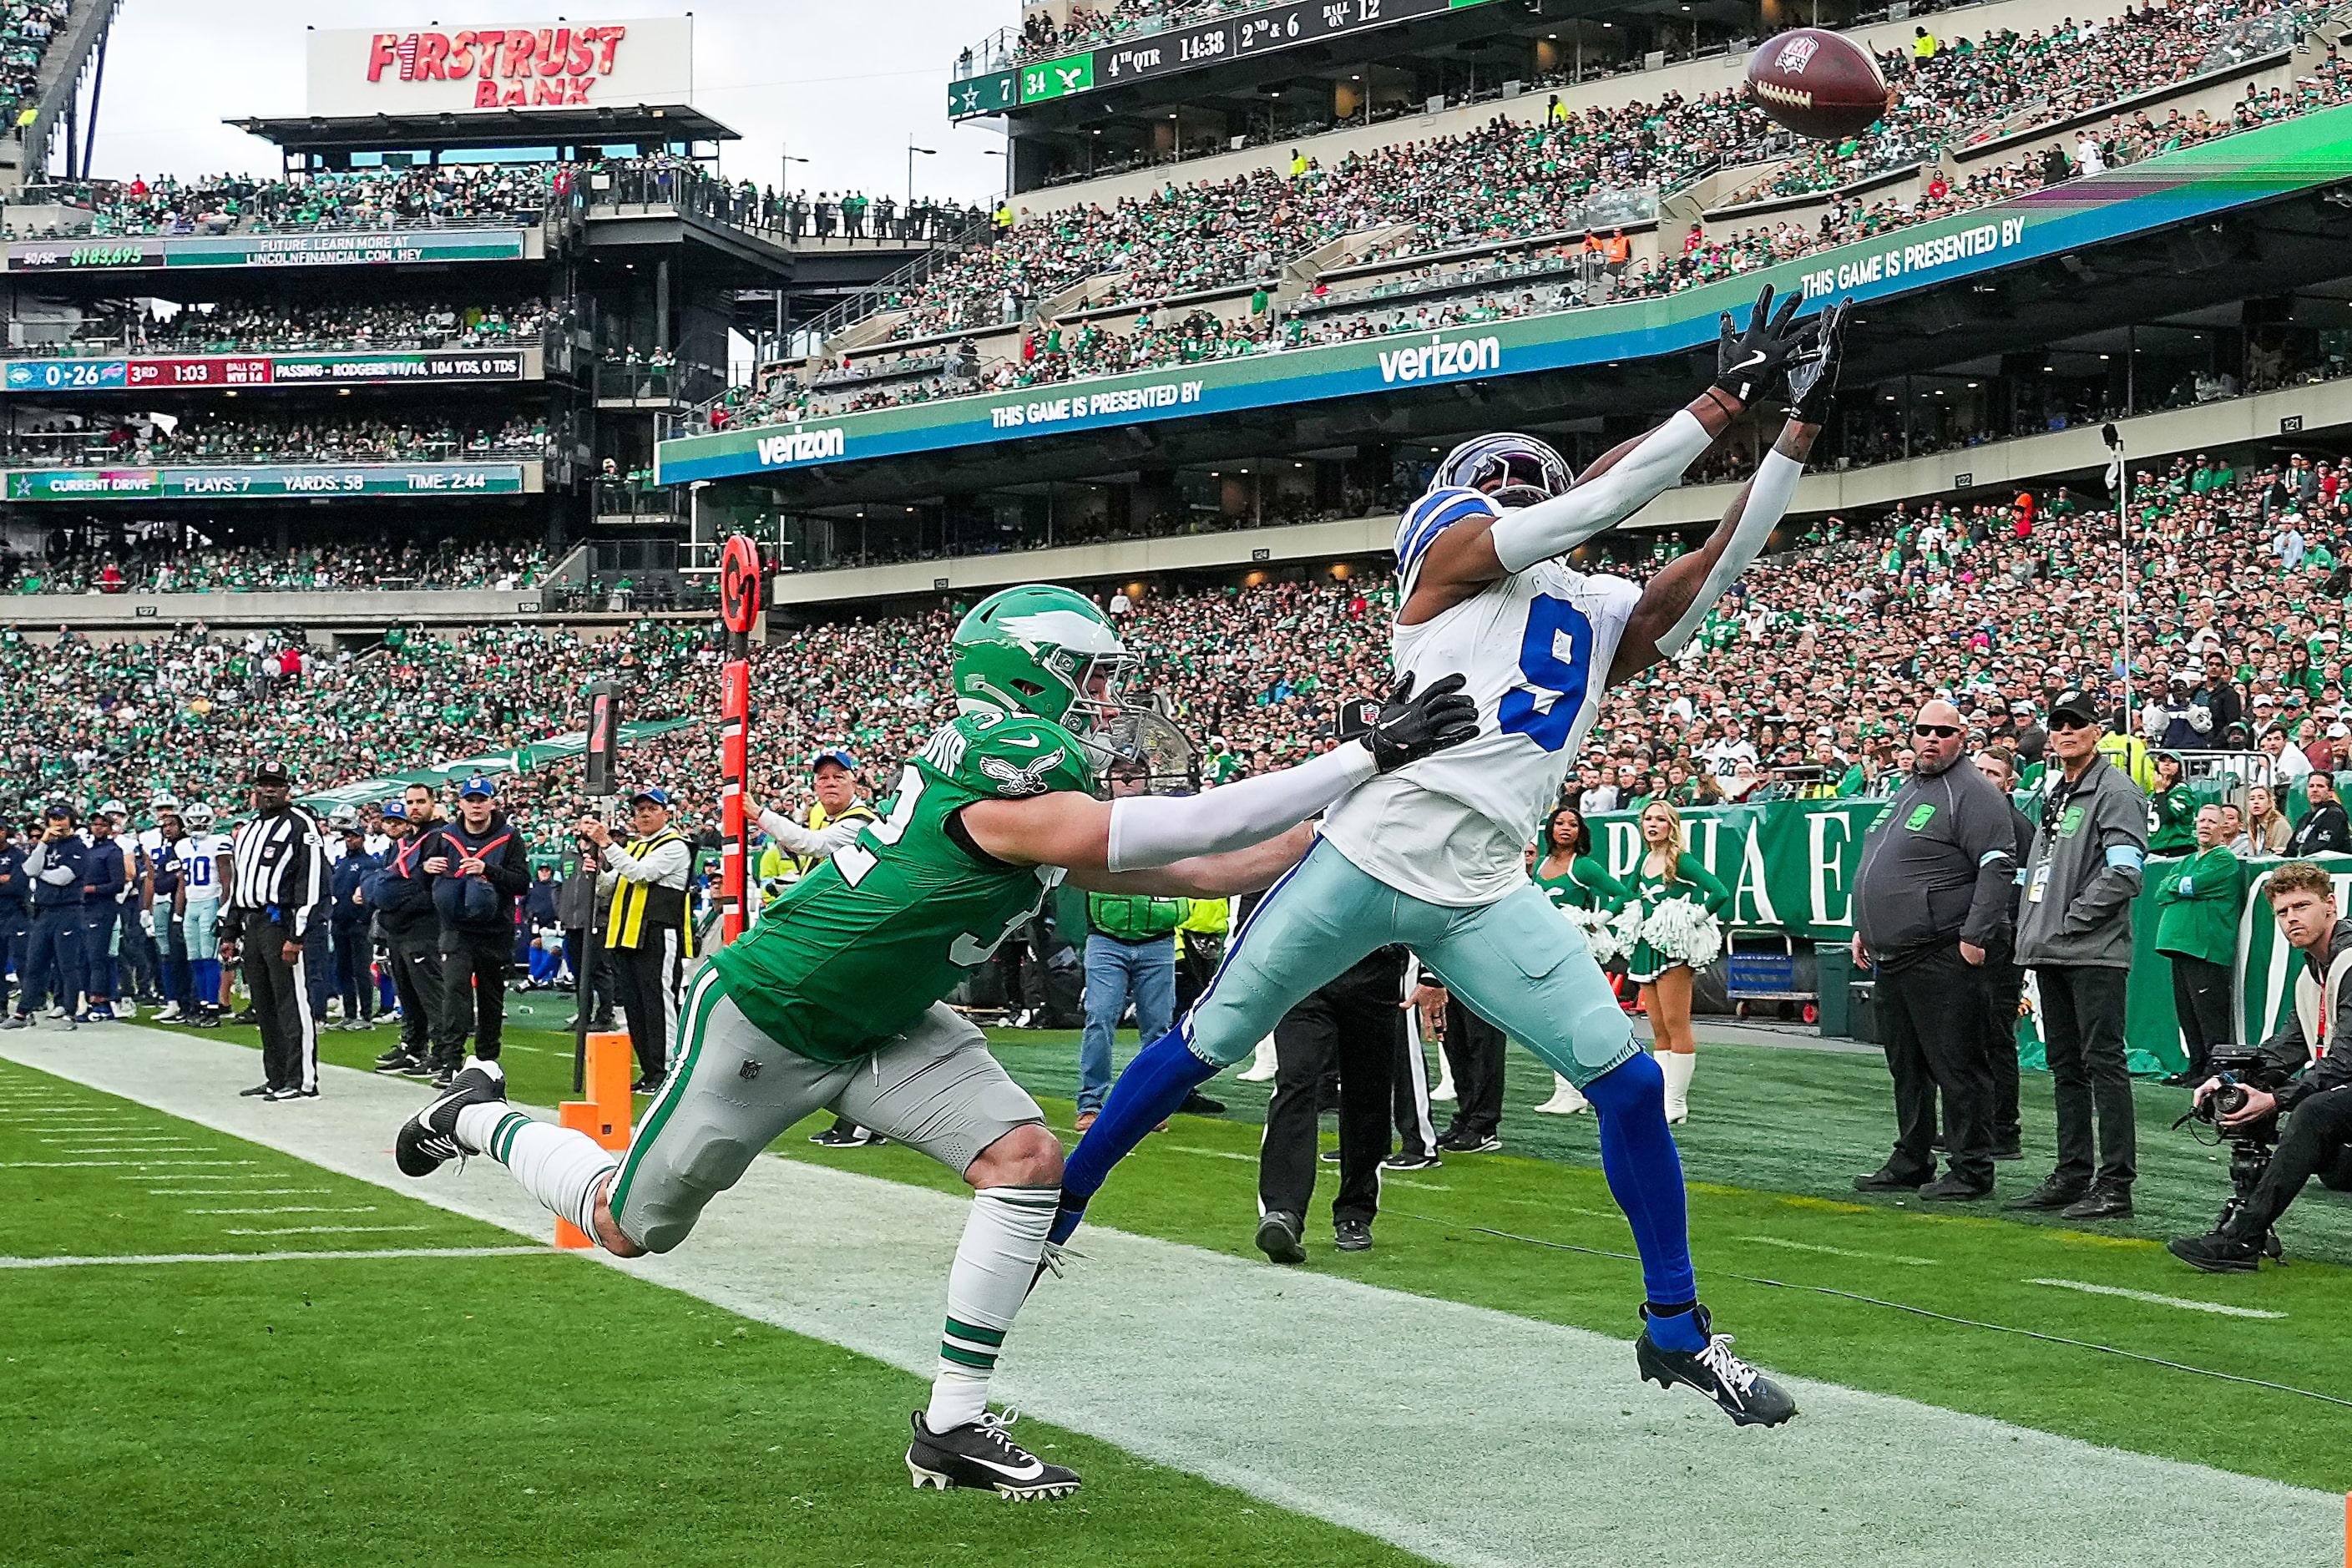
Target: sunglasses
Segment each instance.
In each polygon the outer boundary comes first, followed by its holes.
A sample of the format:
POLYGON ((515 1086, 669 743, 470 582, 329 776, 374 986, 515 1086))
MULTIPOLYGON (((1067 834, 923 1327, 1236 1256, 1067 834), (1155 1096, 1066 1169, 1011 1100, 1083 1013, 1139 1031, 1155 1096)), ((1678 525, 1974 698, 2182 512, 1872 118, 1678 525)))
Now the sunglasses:
POLYGON ((1962 732, 1959 727, 1941 724, 1919 723, 1914 726, 1915 736, 1925 737, 1949 738, 1957 736, 1962 732))
POLYGON ((2091 721, 2069 716, 2053 716, 2048 727, 2053 731, 2067 731, 2081 729, 2086 730, 2093 727, 2091 721))

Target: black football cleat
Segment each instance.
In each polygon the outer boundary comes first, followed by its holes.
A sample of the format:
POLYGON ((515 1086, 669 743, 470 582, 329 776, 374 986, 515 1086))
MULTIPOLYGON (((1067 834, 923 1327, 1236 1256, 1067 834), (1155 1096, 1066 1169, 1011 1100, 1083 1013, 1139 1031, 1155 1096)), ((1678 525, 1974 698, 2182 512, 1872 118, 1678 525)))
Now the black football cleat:
POLYGON ((2202 1271, 2213 1273, 2255 1273, 2264 1251, 2260 1242, 2250 1242, 2228 1229, 2221 1228, 2202 1237, 2177 1238, 2168 1243, 2168 1250, 2175 1257, 2202 1271))
POLYGON ((914 1488, 991 1489, 1007 1500, 1024 1501, 1070 1495, 1080 1487, 1080 1477, 1066 1468, 1046 1464, 1011 1440, 1006 1433, 1018 1416, 1010 1409, 1001 1415, 983 1413, 978 1419, 937 1435, 929 1431, 919 1410, 911 1416, 914 1436, 905 1458, 914 1488))
POLYGON ((471 1104, 505 1100, 503 1069, 495 1062, 476 1061, 456 1075, 447 1090, 403 1122, 395 1138, 395 1162, 403 1173, 415 1178, 430 1174, 448 1161, 469 1153, 457 1141, 455 1129, 459 1110, 471 1104))
POLYGON ((1703 1306, 1695 1310, 1699 1332, 1709 1335, 1707 1346, 1696 1352, 1670 1351, 1655 1343, 1649 1331, 1645 1305, 1643 1331, 1637 1342, 1637 1362, 1642 1378, 1670 1389, 1679 1382, 1712 1399, 1738 1426, 1779 1426, 1799 1412, 1794 1400, 1769 1378, 1730 1352, 1733 1336, 1711 1333, 1708 1315, 1703 1306))

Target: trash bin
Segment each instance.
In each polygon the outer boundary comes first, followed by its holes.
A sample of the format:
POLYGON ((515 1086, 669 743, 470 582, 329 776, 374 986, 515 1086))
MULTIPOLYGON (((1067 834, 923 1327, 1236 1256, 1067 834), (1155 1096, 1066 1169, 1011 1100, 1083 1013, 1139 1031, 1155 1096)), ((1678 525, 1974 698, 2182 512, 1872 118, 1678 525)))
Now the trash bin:
POLYGON ((1819 1034, 1824 1037, 1852 1038, 1851 989, 1855 971, 1849 945, 1822 942, 1815 949, 1819 992, 1819 1034))

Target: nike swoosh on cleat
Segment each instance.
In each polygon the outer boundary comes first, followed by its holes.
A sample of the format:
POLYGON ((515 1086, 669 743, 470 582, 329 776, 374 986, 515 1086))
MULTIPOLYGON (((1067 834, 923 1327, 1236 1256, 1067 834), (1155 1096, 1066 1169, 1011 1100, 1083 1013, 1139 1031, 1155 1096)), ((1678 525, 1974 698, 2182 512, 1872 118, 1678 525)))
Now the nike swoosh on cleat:
POLYGON ((1045 1468, 1043 1462, 1032 1457, 1027 1467, 1018 1468, 1003 1465, 975 1456, 966 1456, 971 1462, 992 1469, 1012 1480, 1032 1480, 1043 1475, 1045 1468))

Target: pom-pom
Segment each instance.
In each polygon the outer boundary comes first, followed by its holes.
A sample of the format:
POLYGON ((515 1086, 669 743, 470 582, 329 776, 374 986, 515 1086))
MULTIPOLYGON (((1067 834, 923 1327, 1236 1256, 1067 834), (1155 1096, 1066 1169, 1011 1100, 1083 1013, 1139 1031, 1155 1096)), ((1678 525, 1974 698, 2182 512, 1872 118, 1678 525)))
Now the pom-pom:
POLYGON ((1623 953, 1612 917, 1605 911, 1595 909, 1567 908, 1562 911, 1570 921, 1582 931, 1594 962, 1604 965, 1623 953))
POLYGON ((1655 952, 1697 970, 1712 964, 1722 952, 1722 925, 1697 902, 1690 898, 1677 897, 1663 900, 1643 923, 1642 935, 1655 952))

